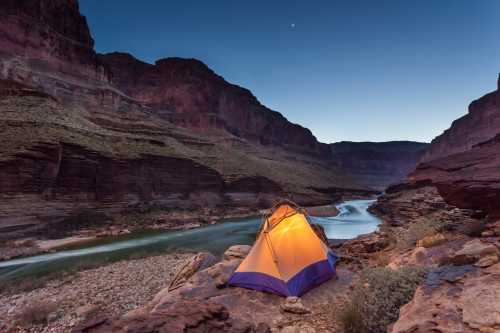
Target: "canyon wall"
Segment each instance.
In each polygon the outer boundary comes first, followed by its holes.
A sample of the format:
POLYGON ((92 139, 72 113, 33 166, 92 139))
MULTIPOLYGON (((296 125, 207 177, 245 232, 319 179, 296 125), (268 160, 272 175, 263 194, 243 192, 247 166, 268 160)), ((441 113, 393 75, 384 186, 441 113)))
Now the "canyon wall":
POLYGON ((482 97, 470 104, 468 114, 454 122, 451 127, 433 141, 417 168, 409 177, 409 181, 414 184, 434 184, 446 201, 458 207, 483 210, 494 216, 500 216, 500 94, 499 89, 482 97))
POLYGON ((318 142, 309 130, 299 125, 290 123, 282 115, 263 106, 249 90, 229 83, 199 60, 194 59, 168 58, 159 60, 153 65, 142 62, 127 53, 112 53, 98 56, 101 61, 109 66, 113 75, 112 81, 119 89, 148 107, 161 117, 177 125, 197 131, 229 133, 234 136, 264 145, 273 145, 295 150, 305 154, 318 155, 325 157, 329 156, 328 146, 318 142))
POLYGON ((326 204, 338 199, 346 192, 364 193, 365 189, 339 168, 331 163, 331 153, 328 146, 318 142, 309 130, 289 122, 280 114, 265 107, 246 89, 230 84, 198 60, 173 58, 160 60, 153 65, 142 62, 126 54, 114 53, 106 55, 96 55, 86 19, 79 13, 78 0, 7 0, 0 3, 0 174, 0 230, 14 229, 61 221, 86 211, 110 214, 140 206, 193 210, 200 209, 267 206, 276 198, 287 197, 303 205, 326 204))
POLYGON ((405 141, 395 141, 391 142, 339 142, 330 145, 332 153, 332 158, 334 163, 347 172, 361 185, 381 191, 391 185, 405 181, 408 174, 415 169, 418 162, 425 152, 428 144, 424 143, 405 141))

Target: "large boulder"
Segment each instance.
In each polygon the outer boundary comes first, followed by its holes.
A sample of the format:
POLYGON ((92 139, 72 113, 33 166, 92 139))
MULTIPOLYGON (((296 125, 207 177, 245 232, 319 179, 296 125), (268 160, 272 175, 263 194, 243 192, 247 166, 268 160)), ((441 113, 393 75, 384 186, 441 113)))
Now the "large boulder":
POLYGON ((223 256, 224 260, 243 259, 247 256, 251 249, 251 246, 247 245, 236 245, 229 247, 225 252, 223 256))
POLYGON ((496 333, 500 331, 500 271, 500 263, 485 269, 474 269, 470 266, 449 266, 443 267, 429 275, 424 284, 418 288, 412 301, 400 309, 400 315, 398 321, 389 329, 389 333, 425 333, 429 332, 496 333))
MULTIPOLYGON (((492 244, 483 241, 479 239, 474 239, 464 244, 462 248, 446 257, 442 259, 442 263, 447 264, 453 264, 457 265, 464 264, 472 264, 485 257, 489 257, 491 259, 498 256, 498 250, 496 246, 492 244)), ((482 265, 487 259, 483 259, 482 265)))
POLYGON ((212 301, 192 300, 182 300, 175 303, 157 307, 155 310, 148 314, 138 314, 124 317, 118 320, 112 321, 109 320, 93 321, 81 325, 73 330, 73 333, 106 333, 110 332, 119 333, 193 333, 201 332, 254 333, 266 333, 270 332, 269 327, 263 324, 255 326, 247 322, 232 319, 225 307, 212 301))

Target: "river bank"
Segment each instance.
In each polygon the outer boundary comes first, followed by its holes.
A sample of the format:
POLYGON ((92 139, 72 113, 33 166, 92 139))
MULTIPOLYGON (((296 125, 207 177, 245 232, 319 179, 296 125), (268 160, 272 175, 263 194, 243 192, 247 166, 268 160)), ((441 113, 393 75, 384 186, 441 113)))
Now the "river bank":
POLYGON ((130 332, 150 333, 175 326, 180 333, 184 328, 223 332, 245 332, 286 333, 297 332, 320 333, 386 332, 395 333, 446 331, 473 333, 497 332, 500 325, 499 297, 500 293, 500 221, 491 220, 478 212, 456 208, 444 202, 435 189, 430 187, 405 190, 383 196, 371 210, 379 212, 384 221, 379 230, 344 242, 333 249, 341 260, 337 265, 337 279, 326 282, 302 296, 299 300, 289 300, 275 295, 239 288, 227 287, 227 280, 248 252, 250 247, 241 246, 233 247, 223 256, 221 261, 205 269, 192 267, 187 283, 175 291, 162 290, 146 305, 119 318, 101 317, 82 323, 75 331, 79 333, 130 332))
MULTIPOLYGON (((124 315, 130 307, 119 305, 131 302, 134 292, 145 296, 134 303, 139 307, 144 306, 143 298, 153 299, 156 288, 151 289, 148 274, 158 276, 164 274, 165 288, 172 274, 178 271, 181 264, 177 261, 192 257, 192 253, 181 253, 175 250, 170 254, 165 254, 139 259, 128 258, 114 263, 104 263, 102 267, 87 269, 69 274, 61 274, 40 286, 35 285, 33 290, 14 292, 4 291, 0 297, 0 301, 6 304, 3 311, 0 307, 0 316, 5 315, 9 322, 15 319, 35 302, 34 306, 41 306, 35 301, 42 299, 61 304, 50 317, 50 322, 45 325, 28 325, 26 330, 16 328, 13 332, 67 332, 69 328, 84 322, 85 318, 80 313, 90 313, 96 310, 94 298, 99 302, 108 300, 111 304, 98 305, 104 309, 100 312, 106 319, 124 315), (89 288, 93 288, 87 296, 77 296, 89 288), (129 282, 133 287, 120 283, 121 279, 129 282), (132 294, 121 291, 127 288, 132 288, 132 294), (98 295, 101 288, 105 299, 98 295), (131 281, 129 275, 136 275, 131 281), (153 268, 155 264, 162 267, 153 268)), ((349 293, 348 287, 354 275, 348 264, 339 265, 339 280, 330 282, 319 289, 311 292, 305 299, 306 304, 315 311, 305 318, 294 314, 279 315, 280 325, 287 325, 295 320, 308 321, 310 326, 323 327, 325 332, 338 329, 338 324, 331 319, 330 309, 327 304, 341 304, 349 293)), ((217 253, 221 247, 223 253, 232 244, 252 244, 260 223, 260 218, 249 221, 229 221, 211 226, 206 229, 206 236, 203 228, 182 231, 179 237, 200 242, 204 246, 196 248, 193 243, 189 243, 194 250, 198 251, 211 248, 210 241, 218 246, 210 252, 217 253)), ((11 271, 7 268, 6 275, 15 274, 26 277, 39 275, 41 269, 55 270, 62 265, 67 265, 73 254, 72 250, 55 253, 61 257, 52 261, 49 257, 37 259, 34 257, 16 260, 11 271), (65 253, 71 256, 64 257, 65 253)), ((336 217, 313 218, 313 221, 322 220, 325 226, 334 225, 340 230, 350 225, 355 226, 360 223, 355 219, 366 218, 364 211, 374 201, 364 200, 355 200, 339 205, 341 214, 336 217)), ((245 291, 238 291, 234 296, 231 290, 230 297, 243 305, 252 296, 245 291)), ((277 302, 278 313, 281 299, 267 294, 260 307, 267 307, 277 302)), ((92 262, 98 260, 101 254, 93 250, 87 255, 92 262)), ((233 267, 236 262, 228 260, 224 254, 222 261, 214 267, 223 267, 230 262, 233 267)), ((101 250, 115 254, 122 245, 119 241, 115 247, 101 250)), ((138 249, 134 247, 128 251, 152 253, 150 247, 138 249)), ((223 272, 215 273, 227 277, 228 272, 224 267, 223 272)), ((152 286, 159 286, 159 282, 153 278, 152 286)), ((167 234, 154 237, 171 237, 176 234, 167 234)), ((318 211, 327 212, 324 206, 318 211)), ((176 242, 184 243, 176 237, 176 242)), ((257 299, 262 295, 258 294, 257 299)))
MULTIPOLYGON (((39 227, 35 230, 31 230, 2 235, 0 242, 0 262, 8 260, 52 252, 69 248, 73 248, 94 242, 99 239, 149 231, 165 231, 188 230, 218 223, 223 223, 229 220, 251 218, 260 218, 270 210, 266 209, 235 208, 230 210, 219 210, 207 209, 202 213, 195 211, 173 210, 169 211, 157 210, 140 213, 136 212, 116 216, 112 219, 89 221, 97 217, 89 216, 79 216, 76 220, 65 223, 49 224, 39 227), (73 221, 74 225, 67 225, 73 221)), ((330 217, 338 215, 338 209, 333 205, 326 205, 305 207, 308 214, 321 217, 330 217)))
POLYGON ((84 270, 72 275, 63 276, 48 282, 45 286, 30 291, 12 293, 8 292, 0 294, 0 332, 5 332, 7 326, 11 326, 12 332, 69 332, 76 325, 87 318, 98 314, 112 317, 119 316, 144 305, 153 298, 155 294, 168 285, 173 277, 193 254, 189 253, 177 253, 117 262, 93 269, 84 270), (50 311, 49 323, 28 323, 30 315, 29 310, 36 312, 50 311))

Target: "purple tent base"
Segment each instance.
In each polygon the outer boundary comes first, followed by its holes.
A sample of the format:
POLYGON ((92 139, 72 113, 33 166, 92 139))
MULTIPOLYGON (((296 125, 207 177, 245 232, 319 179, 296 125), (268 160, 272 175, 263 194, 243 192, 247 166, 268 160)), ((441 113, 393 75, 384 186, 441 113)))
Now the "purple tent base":
POLYGON ((273 293, 283 296, 299 296, 325 282, 332 278, 336 275, 335 268, 335 263, 337 258, 333 252, 329 252, 327 260, 317 262, 308 266, 299 272, 286 283, 282 280, 263 273, 255 272, 235 272, 227 283, 231 286, 240 287, 273 293))

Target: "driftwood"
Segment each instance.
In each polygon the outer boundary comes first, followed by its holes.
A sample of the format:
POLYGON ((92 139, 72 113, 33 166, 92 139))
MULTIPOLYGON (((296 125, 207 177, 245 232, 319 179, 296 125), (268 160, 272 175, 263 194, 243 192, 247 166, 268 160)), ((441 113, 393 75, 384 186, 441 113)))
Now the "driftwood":
POLYGON ((169 292, 179 288, 183 286, 195 273, 211 266, 217 261, 213 255, 209 253, 199 253, 191 258, 179 271, 175 276, 171 282, 168 288, 169 292))

